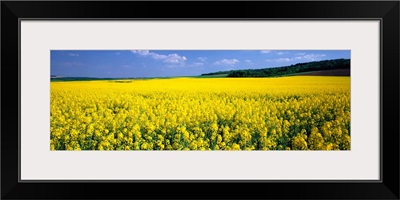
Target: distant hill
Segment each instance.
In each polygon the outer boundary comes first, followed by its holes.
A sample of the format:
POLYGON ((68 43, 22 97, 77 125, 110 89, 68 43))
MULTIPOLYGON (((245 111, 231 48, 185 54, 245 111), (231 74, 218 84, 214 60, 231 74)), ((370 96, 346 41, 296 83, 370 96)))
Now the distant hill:
MULTIPOLYGON (((299 73, 302 74, 306 72, 343 69, 350 69, 350 59, 334 59, 332 60, 316 61, 304 63, 299 63, 294 65, 278 67, 271 68, 255 69, 246 69, 240 70, 222 71, 216 72, 203 74, 200 76, 213 76, 218 75, 227 74, 227 77, 274 77, 281 76, 294 75, 299 73)), ((340 75, 347 74, 347 72, 340 72, 340 75)), ((318 74, 323 74, 327 75, 328 73, 320 73, 318 74)), ((312 75, 317 75, 317 72, 312 75)), ((334 74, 334 72, 330 73, 334 74)))
MULTIPOLYGON (((136 77, 118 78, 108 78, 90 77, 59 77, 61 76, 55 77, 51 76, 51 82, 56 82, 75 81, 95 81, 104 80, 115 81, 120 83, 124 83, 128 80, 144 80, 158 78, 156 77, 152 78, 140 77, 136 77), (125 81, 120 81, 120 80, 124 80, 125 81)), ((163 77, 166 78, 170 78, 168 77, 163 77)), ((161 78, 163 78, 162 76, 161 78)))
MULTIPOLYGON (((86 77, 67 77, 55 76, 51 76, 51 81, 55 82, 58 81, 82 81, 99 80, 103 80, 103 78, 86 77)), ((111 78, 106 78, 107 80, 111 80, 111 78)))
POLYGON ((292 75, 297 76, 305 75, 308 76, 350 76, 350 69, 333 69, 331 70, 327 70, 315 71, 305 72, 294 74, 292 75))

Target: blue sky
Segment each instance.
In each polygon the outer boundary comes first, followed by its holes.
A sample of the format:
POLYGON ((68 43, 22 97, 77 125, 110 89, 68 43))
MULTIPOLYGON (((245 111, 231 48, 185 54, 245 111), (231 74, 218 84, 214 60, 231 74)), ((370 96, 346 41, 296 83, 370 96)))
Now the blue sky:
POLYGON ((191 76, 199 75, 204 73, 240 69, 254 69, 285 66, 293 64, 314 61, 342 58, 350 58, 350 50, 51 50, 51 75, 55 75, 67 77, 85 77, 116 78, 141 77, 191 76))

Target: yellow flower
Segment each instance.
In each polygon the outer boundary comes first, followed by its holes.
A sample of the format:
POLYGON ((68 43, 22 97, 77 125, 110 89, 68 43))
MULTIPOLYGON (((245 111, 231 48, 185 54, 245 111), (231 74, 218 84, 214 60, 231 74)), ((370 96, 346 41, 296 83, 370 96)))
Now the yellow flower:
POLYGON ((234 143, 232 146, 232 150, 240 150, 240 146, 238 144, 234 143))
POLYGON ((293 76, 276 78, 246 78, 242 79, 224 78, 201 79, 195 78, 184 78, 133 80, 50 82, 50 149, 54 150, 62 148, 66 150, 92 150, 96 149, 111 150, 212 150, 286 150, 347 150, 351 149, 350 126, 350 77, 293 76))

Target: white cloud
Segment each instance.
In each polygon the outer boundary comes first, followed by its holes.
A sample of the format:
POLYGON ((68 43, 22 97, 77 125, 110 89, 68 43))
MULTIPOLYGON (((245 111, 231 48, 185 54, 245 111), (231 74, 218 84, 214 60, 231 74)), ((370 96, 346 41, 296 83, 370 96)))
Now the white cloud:
POLYGON ((278 55, 283 55, 288 53, 289 52, 284 52, 281 51, 276 53, 278 55))
POLYGON ((150 52, 147 50, 131 50, 132 53, 144 56, 147 56, 150 52))
POLYGON ((311 61, 320 60, 321 58, 327 56, 324 54, 305 54, 307 55, 298 56, 293 59, 302 60, 307 60, 311 61))
POLYGON ((272 52, 269 50, 264 50, 260 51, 260 53, 266 54, 272 52))
MULTIPOLYGON (((165 60, 162 62, 171 63, 179 63, 183 62, 187 60, 187 58, 183 56, 179 56, 178 54, 169 54, 169 55, 165 57, 167 58, 161 58, 165 60)), ((163 54, 162 56, 164 56, 163 54)))
POLYGON ((154 53, 150 53, 149 55, 151 55, 153 59, 162 60, 166 59, 167 57, 167 55, 158 54, 154 53))
POLYGON ((68 53, 69 56, 74 56, 75 57, 80 55, 77 53, 68 53))
POLYGON ((284 58, 268 59, 264 61, 271 62, 282 62, 299 61, 316 61, 320 60, 327 55, 323 54, 303 54, 305 55, 301 55, 294 57, 288 58, 284 58))
POLYGON ((196 62, 191 65, 196 66, 203 66, 205 64, 200 62, 196 62))
POLYGON ((246 63, 250 65, 251 65, 255 64, 250 60, 245 60, 246 63))
POLYGON ((294 55, 305 55, 307 53, 302 52, 301 53, 297 53, 294 55))
POLYGON ((276 59, 268 59, 264 61, 271 62, 287 62, 295 60, 292 58, 278 58, 276 59))
POLYGON ((58 64, 59 66, 66 67, 72 67, 83 66, 83 63, 78 62, 74 61, 75 62, 62 62, 58 64))
POLYGON ((198 57, 197 59, 204 62, 205 61, 208 59, 205 57, 198 57))
POLYGON ((218 65, 234 65, 240 61, 236 59, 223 59, 218 61, 217 61, 213 64, 218 65))
POLYGON ((166 55, 154 53, 147 50, 131 50, 132 53, 143 56, 149 56, 156 60, 161 60, 166 63, 180 64, 183 65, 185 64, 184 62, 188 59, 184 56, 181 56, 177 54, 170 54, 166 55))

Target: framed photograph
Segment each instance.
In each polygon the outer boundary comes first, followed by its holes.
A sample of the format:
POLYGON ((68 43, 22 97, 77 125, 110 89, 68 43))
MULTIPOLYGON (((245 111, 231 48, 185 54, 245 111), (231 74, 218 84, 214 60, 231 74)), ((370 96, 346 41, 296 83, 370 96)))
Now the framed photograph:
POLYGON ((293 1, 218 2, 202 1, 155 2, 127 1, 112 2, 104 1, 43 1, 1 1, 2 57, 1 199, 197 199, 202 198, 235 199, 399 199, 399 1, 293 1))

